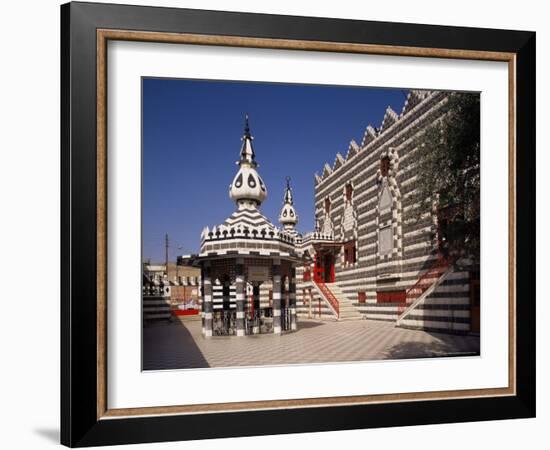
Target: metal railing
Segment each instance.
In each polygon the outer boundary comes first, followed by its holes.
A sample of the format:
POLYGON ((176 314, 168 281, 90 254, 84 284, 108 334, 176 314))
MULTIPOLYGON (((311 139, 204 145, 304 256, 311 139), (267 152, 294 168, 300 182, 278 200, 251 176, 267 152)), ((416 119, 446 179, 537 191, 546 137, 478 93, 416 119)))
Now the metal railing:
POLYGON ((286 307, 281 309, 281 327, 282 331, 287 331, 291 330, 291 309, 286 307))
POLYGON ((332 292, 331 291, 326 285, 324 282, 315 281, 315 284, 318 286, 324 297, 330 304, 334 311, 335 311, 337 318, 339 318, 339 302, 332 292))
POLYGON ((405 304, 398 308, 398 314, 403 314, 409 305, 413 303, 421 296, 432 286, 436 283, 447 270, 451 264, 450 260, 442 255, 438 255, 437 259, 430 266, 418 279, 415 284, 406 291, 405 296, 405 304))
POLYGON ((245 315, 245 335, 262 334, 267 334, 273 332, 273 312, 271 307, 266 308, 262 308, 249 311, 245 315), (255 328, 258 331, 255 334, 255 328))
POLYGON ((406 291, 405 299, 406 303, 410 303, 421 295, 446 271, 449 266, 449 261, 443 256, 439 255, 426 272, 417 280, 415 284, 406 291))
POLYGON ((213 330, 213 335, 218 336, 236 335, 236 312, 233 310, 222 310, 220 311, 215 311, 213 314, 213 321, 212 326, 213 330))

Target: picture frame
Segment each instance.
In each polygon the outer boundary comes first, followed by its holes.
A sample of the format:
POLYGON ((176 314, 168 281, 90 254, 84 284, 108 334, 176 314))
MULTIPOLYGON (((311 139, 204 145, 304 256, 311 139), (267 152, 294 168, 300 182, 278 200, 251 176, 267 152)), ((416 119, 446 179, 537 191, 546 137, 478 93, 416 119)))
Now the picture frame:
POLYGON ((61 6, 61 225, 61 443, 72 447, 260 435, 534 417, 535 411, 535 112, 535 33, 531 32, 241 13, 72 2, 61 6), (107 219, 107 94, 107 42, 116 40, 127 41, 290 50, 414 57, 498 61, 507 62, 509 77, 508 190, 509 220, 508 226, 509 278, 509 383, 507 388, 371 395, 197 405, 151 406, 147 408, 111 409, 107 403, 107 219))

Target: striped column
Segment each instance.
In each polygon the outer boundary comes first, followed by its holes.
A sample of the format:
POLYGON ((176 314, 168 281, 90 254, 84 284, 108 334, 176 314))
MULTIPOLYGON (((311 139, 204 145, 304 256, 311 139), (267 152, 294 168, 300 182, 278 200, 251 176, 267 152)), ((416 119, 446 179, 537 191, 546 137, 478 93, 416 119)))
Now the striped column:
POLYGON ((311 297, 310 292, 309 292, 311 288, 307 289, 309 290, 304 289, 303 294, 304 301, 305 303, 307 297, 308 311, 308 319, 311 319, 312 317, 312 310, 311 297))
POLYGON ((212 337, 212 284, 210 275, 210 271, 211 271, 209 262, 205 262, 203 265, 202 272, 203 289, 202 290, 202 311, 203 335, 206 337, 212 337))
POLYGON ((281 273, 280 260, 273 260, 273 264, 272 268, 273 274, 273 286, 272 290, 273 294, 272 304, 273 310, 273 330, 275 334, 281 334, 282 329, 281 324, 281 273))
POLYGON ((289 306, 290 310, 291 330, 297 330, 296 309, 296 268, 294 264, 291 267, 289 285, 289 306))
POLYGON ((246 286, 244 274, 244 262, 240 257, 237 261, 235 269, 236 271, 236 333, 237 336, 245 336, 244 305, 245 307, 246 286))

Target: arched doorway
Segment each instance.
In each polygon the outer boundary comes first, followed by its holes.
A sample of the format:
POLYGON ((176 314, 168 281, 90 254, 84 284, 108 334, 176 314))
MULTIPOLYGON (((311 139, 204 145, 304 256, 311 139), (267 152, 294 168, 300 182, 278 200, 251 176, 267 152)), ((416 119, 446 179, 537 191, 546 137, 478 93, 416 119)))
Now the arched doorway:
POLYGON ((213 309, 212 322, 213 335, 221 336, 232 335, 236 334, 236 317, 234 299, 234 286, 232 286, 230 275, 225 274, 219 277, 219 283, 221 286, 221 307, 213 309))
POLYGON ((231 284, 230 277, 227 275, 223 275, 220 280, 220 281, 222 285, 222 297, 223 301, 222 306, 223 310, 226 311, 230 309, 231 301, 230 303, 231 291, 231 284))
POLYGON ((318 283, 333 283, 335 279, 334 265, 335 263, 335 257, 333 252, 329 250, 321 250, 316 253, 315 258, 314 277, 314 281, 318 283))

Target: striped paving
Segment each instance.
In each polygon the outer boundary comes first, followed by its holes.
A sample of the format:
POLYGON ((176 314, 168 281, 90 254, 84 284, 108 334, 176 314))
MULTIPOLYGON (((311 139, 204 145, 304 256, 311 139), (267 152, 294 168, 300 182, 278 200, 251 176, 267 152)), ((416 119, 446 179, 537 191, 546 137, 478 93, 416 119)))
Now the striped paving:
POLYGON ((343 322, 329 322, 299 319, 297 331, 281 335, 272 334, 240 337, 222 337, 204 338, 201 334, 201 322, 197 320, 187 320, 146 324, 143 331, 143 370, 150 370, 271 365, 360 361, 470 355, 479 353, 479 336, 470 335, 459 336, 396 328, 393 323, 367 320, 343 322))

